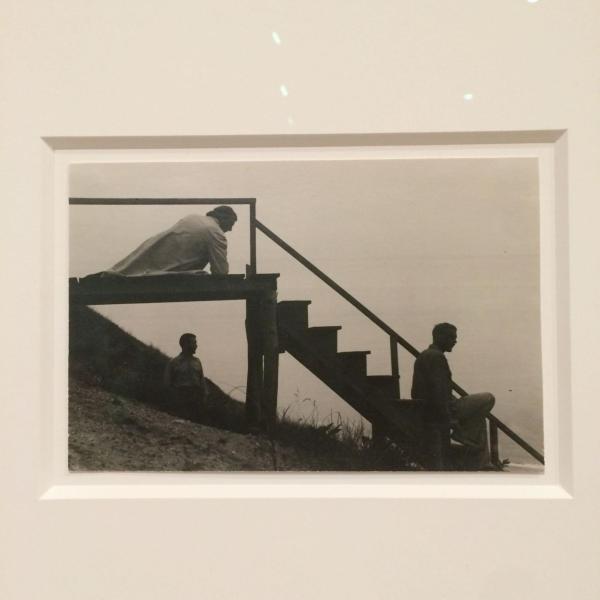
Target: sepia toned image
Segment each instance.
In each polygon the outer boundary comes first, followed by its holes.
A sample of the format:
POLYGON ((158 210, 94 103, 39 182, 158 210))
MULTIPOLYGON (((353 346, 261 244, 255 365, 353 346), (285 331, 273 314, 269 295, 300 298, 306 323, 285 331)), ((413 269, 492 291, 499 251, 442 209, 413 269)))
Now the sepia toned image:
POLYGON ((474 471, 542 473, 544 460, 540 301, 540 211, 536 158, 475 158, 221 162, 94 163, 71 165, 69 220, 69 467, 71 471, 474 471))

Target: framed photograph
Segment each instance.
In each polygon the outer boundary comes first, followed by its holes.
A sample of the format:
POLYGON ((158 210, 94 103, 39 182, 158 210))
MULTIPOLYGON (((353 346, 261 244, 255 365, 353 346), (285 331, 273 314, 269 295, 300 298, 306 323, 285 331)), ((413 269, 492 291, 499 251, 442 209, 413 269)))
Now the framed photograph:
POLYGON ((67 149, 56 151, 56 243, 68 238, 68 252, 58 256, 55 293, 62 318, 56 319, 54 356, 64 359, 55 397, 50 473, 76 488, 54 487, 48 494, 90 492, 76 484, 90 474, 112 486, 115 473, 170 486, 171 480, 156 475, 179 473, 202 496, 224 473, 249 475, 231 479, 241 493, 258 473, 277 473, 268 481, 285 495, 291 473, 329 473, 339 494, 359 483, 367 493, 404 494, 410 486, 449 484, 467 483, 474 494, 520 485, 518 494, 563 494, 568 462, 560 462, 560 432, 552 425, 559 410, 556 378, 557 346, 541 340, 556 340, 559 312, 550 292, 560 279, 555 261, 560 184, 555 168, 559 131, 483 143, 407 144, 404 137, 288 138, 271 147, 272 139, 196 140, 196 149, 153 151, 151 161, 144 149, 67 149), (340 473, 359 475, 344 482, 340 473))
POLYGON ((595 600, 600 596, 597 445, 600 414, 596 355, 598 290, 598 17, 597 1, 428 2, 139 2, 39 3, 2 3, 2 140, 4 372, 0 448, 2 547, 0 597, 12 600, 142 600, 172 598, 461 599, 595 600))

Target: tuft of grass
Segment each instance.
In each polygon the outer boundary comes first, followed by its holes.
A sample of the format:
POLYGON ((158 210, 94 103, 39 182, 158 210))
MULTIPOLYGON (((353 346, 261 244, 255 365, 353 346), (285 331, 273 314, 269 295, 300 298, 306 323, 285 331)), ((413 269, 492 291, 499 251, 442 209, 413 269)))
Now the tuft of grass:
POLYGON ((283 446, 289 446, 301 451, 313 470, 330 471, 347 471, 394 470, 411 469, 410 461, 405 453, 393 445, 387 445, 382 448, 374 447, 363 420, 356 422, 343 419, 340 413, 331 413, 322 419, 319 414, 317 402, 309 398, 300 398, 297 392, 296 400, 280 413, 277 424, 271 433, 272 440, 283 446), (306 415, 295 418, 291 415, 296 404, 311 404, 311 411, 306 415))

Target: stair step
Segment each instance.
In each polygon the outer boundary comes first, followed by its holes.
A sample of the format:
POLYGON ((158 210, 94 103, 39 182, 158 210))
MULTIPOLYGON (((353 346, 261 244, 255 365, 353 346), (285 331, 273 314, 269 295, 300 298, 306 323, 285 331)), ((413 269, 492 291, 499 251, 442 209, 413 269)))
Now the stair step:
POLYGON ((311 302, 310 300, 293 300, 291 301, 280 301, 278 304, 278 319, 280 324, 289 329, 295 330, 308 328, 308 307, 311 302))
MULTIPOLYGON (((366 419, 382 429, 385 434, 395 439, 412 440, 418 433, 412 416, 413 410, 406 410, 410 406, 402 406, 405 402, 397 401, 396 387, 389 384, 398 379, 390 375, 365 377, 361 379, 348 376, 342 369, 340 354, 350 357, 353 353, 336 353, 337 333, 342 327, 334 327, 312 327, 303 332, 282 330, 288 352, 349 404, 366 419)), ((355 352, 355 356, 362 354, 364 359, 369 352, 355 352)))
POLYGON ((335 356, 337 353, 337 336, 338 332, 341 328, 341 326, 321 326, 319 327, 311 327, 307 329, 307 336, 310 344, 315 351, 325 356, 335 356))
POLYGON ((391 375, 371 375, 367 377, 367 384, 380 392, 390 398, 398 398, 398 391, 399 377, 391 375))
POLYGON ((364 379, 367 374, 367 355, 371 353, 371 351, 351 351, 347 352, 338 352, 337 357, 342 371, 355 379, 364 379))

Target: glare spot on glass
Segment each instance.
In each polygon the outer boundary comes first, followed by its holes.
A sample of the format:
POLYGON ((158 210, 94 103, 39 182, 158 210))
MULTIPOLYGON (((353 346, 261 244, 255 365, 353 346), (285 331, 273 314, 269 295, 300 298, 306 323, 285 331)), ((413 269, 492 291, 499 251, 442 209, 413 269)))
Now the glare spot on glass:
POLYGON ((289 94, 289 92, 287 88, 283 83, 280 87, 280 91, 282 95, 282 96, 287 97, 289 94))
POLYGON ((538 2, 538 0, 526 0, 529 2, 527 3, 533 4, 538 2))
POLYGON ((278 33, 274 31, 272 32, 272 36, 273 42, 277 45, 281 45, 281 39, 278 33))
POLYGON ((469 101, 473 100, 474 96, 472 93, 467 93, 463 95, 464 100, 469 101))

